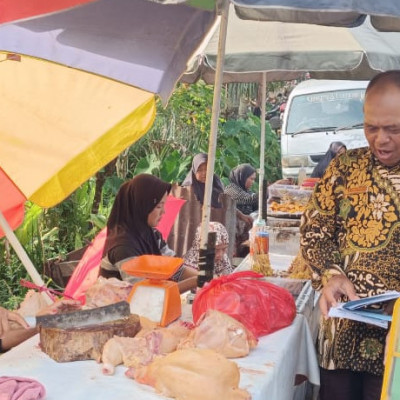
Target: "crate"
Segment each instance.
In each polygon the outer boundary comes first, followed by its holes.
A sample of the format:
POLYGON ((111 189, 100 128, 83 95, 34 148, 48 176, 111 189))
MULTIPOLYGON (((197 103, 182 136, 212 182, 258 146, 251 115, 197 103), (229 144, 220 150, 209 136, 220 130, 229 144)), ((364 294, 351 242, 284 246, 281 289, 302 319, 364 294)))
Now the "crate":
POLYGON ((300 227, 300 219, 289 219, 287 218, 271 217, 272 216, 268 217, 266 222, 267 226, 274 228, 279 227, 285 227, 283 228, 290 227, 300 227))
POLYGON ((59 257, 52 259, 46 261, 43 268, 44 275, 50 278, 61 288, 65 288, 69 280, 83 255, 87 248, 87 246, 76 250, 69 253, 62 259, 59 257))
POLYGON ((313 191, 297 185, 287 185, 273 184, 268 187, 268 199, 274 199, 287 201, 298 202, 301 204, 306 205, 310 198, 313 191))
POLYGON ((270 226, 268 227, 269 239, 269 249, 270 253, 292 256, 296 256, 300 248, 300 230, 298 226, 290 227, 270 226))

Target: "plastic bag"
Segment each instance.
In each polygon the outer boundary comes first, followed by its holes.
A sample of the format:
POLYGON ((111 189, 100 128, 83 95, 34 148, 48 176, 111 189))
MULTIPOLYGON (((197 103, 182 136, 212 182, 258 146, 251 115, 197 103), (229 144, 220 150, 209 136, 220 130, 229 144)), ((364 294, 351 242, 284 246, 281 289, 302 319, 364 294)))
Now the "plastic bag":
POLYGON ((199 320, 203 313, 210 309, 214 309, 229 315, 239 321, 257 337, 265 335, 290 325, 294 319, 296 314, 296 307, 293 297, 290 292, 285 289, 260 279, 263 275, 250 271, 243 271, 224 276, 214 279, 200 290, 195 297, 192 308, 193 318, 195 324, 199 320))

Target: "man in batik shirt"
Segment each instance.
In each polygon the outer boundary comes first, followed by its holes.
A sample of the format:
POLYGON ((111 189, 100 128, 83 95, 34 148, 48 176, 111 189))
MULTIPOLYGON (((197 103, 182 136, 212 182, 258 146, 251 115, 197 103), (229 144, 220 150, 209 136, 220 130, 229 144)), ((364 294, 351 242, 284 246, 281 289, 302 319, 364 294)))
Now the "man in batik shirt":
POLYGON ((333 159, 324 175, 316 187, 307 209, 302 218, 301 233, 301 245, 302 253, 313 272, 312 280, 314 288, 321 291, 320 309, 324 317, 321 321, 318 343, 319 362, 321 369, 321 400, 379 400, 381 391, 383 370, 383 357, 387 330, 379 327, 346 319, 327 318, 328 309, 338 301, 345 301, 379 294, 389 290, 400 290, 400 82, 400 71, 389 71, 378 75, 370 82, 366 92, 364 106, 364 132, 370 147, 348 151, 337 158, 333 159))

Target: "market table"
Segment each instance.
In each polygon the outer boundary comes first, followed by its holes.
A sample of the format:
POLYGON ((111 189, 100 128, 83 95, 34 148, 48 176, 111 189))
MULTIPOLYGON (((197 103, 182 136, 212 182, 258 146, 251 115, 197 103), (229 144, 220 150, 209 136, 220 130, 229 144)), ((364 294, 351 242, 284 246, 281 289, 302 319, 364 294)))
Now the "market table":
MULTIPOLYGON (((275 278, 271 277, 267 278, 270 282, 286 288, 291 291, 295 299, 297 313, 303 315, 307 322, 310 330, 313 342, 316 343, 319 328, 320 314, 318 303, 319 297, 319 293, 312 288, 310 280, 304 280, 284 278, 275 278)), ((310 385, 310 382, 306 382, 296 387, 294 393, 293 400, 306 400, 318 398, 318 387, 314 385, 310 385)), ((269 253, 271 265, 275 271, 287 271, 295 256, 286 254, 269 253)), ((252 263, 251 256, 247 255, 237 267, 234 272, 250 270, 252 263)))
MULTIPOLYGON (((148 386, 139 384, 124 375, 126 368, 122 366, 117 366, 115 376, 104 376, 101 371, 101 365, 93 361, 80 361, 65 363, 57 363, 39 349, 39 334, 7 352, 0 356, 0 376, 20 376, 36 379, 46 387, 47 393, 46 400, 86 400, 90 398, 128 400, 136 399, 145 400, 158 400, 166 398, 155 393, 154 389, 148 386)), ((258 345, 247 357, 233 360, 239 365, 241 376, 240 387, 249 391, 252 396, 252 400, 292 400, 295 396, 295 379, 304 376, 314 385, 319 385, 319 374, 313 341, 306 318, 298 313, 291 326, 260 338, 258 345)))

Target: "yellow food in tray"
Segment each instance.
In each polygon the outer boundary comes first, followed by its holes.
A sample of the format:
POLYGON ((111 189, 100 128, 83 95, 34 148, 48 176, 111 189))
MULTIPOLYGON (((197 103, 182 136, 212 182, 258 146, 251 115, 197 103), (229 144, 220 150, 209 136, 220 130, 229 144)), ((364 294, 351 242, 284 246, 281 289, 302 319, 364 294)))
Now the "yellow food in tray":
POLYGON ((306 262, 302 256, 301 252, 299 251, 297 255, 292 262, 288 270, 289 274, 288 278, 297 279, 311 279, 311 274, 312 276, 311 270, 306 262))
POLYGON ((306 206, 298 202, 289 202, 279 203, 275 201, 272 201, 269 205, 270 210, 274 212, 295 213, 301 213, 305 211, 306 207, 306 206))

